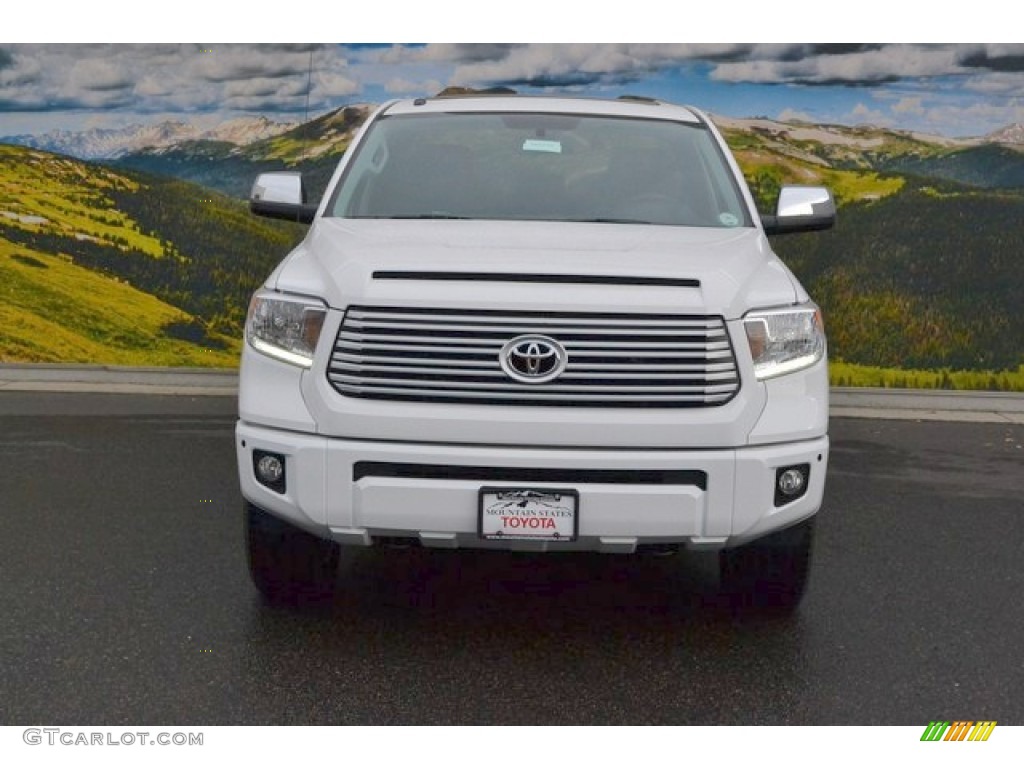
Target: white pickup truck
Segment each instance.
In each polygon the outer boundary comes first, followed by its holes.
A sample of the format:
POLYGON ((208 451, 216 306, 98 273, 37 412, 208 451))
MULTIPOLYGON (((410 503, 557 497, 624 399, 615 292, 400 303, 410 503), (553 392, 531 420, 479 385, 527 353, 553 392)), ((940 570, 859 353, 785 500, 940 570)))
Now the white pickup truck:
POLYGON ((822 502, 829 448, 826 344, 820 311, 769 245, 766 234, 830 228, 836 208, 828 189, 784 186, 774 215, 761 215, 721 134, 701 111, 649 99, 606 100, 516 96, 471 96, 395 101, 370 116, 341 161, 320 204, 308 205, 299 173, 262 174, 252 188, 252 212, 310 223, 308 234, 253 297, 245 330, 236 443, 252 580, 270 602, 328 595, 336 588, 339 547, 403 543, 427 547, 628 554, 685 548, 719 550, 722 589, 752 604, 789 611, 799 603, 807 579, 815 515, 822 502))

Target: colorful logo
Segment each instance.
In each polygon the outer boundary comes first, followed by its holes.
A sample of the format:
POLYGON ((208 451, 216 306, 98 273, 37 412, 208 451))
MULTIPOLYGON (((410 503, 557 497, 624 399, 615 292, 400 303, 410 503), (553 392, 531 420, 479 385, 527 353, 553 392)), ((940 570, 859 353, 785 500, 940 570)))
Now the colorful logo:
POLYGON ((945 721, 931 721, 926 728, 920 740, 925 741, 987 741, 997 723, 996 721, 957 721, 953 722, 945 721))

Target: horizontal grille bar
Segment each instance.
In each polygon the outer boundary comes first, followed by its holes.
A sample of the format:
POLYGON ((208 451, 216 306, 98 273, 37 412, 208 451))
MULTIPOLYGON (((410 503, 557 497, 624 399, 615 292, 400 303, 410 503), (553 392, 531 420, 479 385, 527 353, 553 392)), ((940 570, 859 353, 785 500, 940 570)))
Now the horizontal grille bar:
MULTIPOLYGON (((508 378, 503 371, 480 367, 435 367, 365 364, 360 366, 338 366, 336 370, 352 370, 368 377, 384 378, 390 374, 404 378, 451 377, 456 381, 472 380, 489 381, 504 381, 508 378)), ((559 382, 564 384, 581 381, 598 383, 602 381, 636 381, 637 372, 618 372, 603 370, 581 370, 569 367, 559 378, 559 382)), ((732 370, 714 373, 697 370, 679 370, 668 372, 662 371, 642 373, 644 377, 651 381, 667 380, 674 381, 686 378, 687 374, 695 381, 735 381, 735 374, 732 370)), ((333 378, 338 374, 331 374, 333 378)))
POLYGON ((476 404, 612 407, 700 407, 723 404, 734 396, 740 385, 735 359, 723 319, 716 317, 596 313, 503 312, 495 310, 408 309, 352 307, 345 314, 328 368, 328 379, 334 389, 344 396, 379 399, 476 404), (563 346, 567 360, 563 371, 554 379, 538 385, 514 380, 506 373, 499 359, 505 344, 522 335, 543 335, 563 346))
MULTIPOLYGON (((470 339, 447 339, 427 338, 419 341, 416 337, 395 338, 391 340, 369 339, 343 331, 339 336, 338 349, 400 349, 438 352, 447 349, 459 352, 484 352, 500 349, 504 342, 515 336, 530 332, 510 332, 501 338, 481 341, 470 339)), ((581 351, 594 350, 616 354, 624 350, 653 351, 696 351, 719 352, 731 357, 731 350, 727 341, 702 343, 696 342, 673 342, 669 341, 653 342, 617 341, 614 345, 605 340, 594 339, 578 340, 565 339, 563 343, 573 341, 575 347, 581 351)))
MULTIPOLYGON (((486 381, 457 381, 446 379, 407 378, 378 376, 363 377, 332 374, 328 377, 334 384, 358 387, 387 386, 393 387, 410 386, 425 388, 513 392, 520 395, 531 396, 537 393, 539 388, 534 385, 486 381)), ((681 392, 700 393, 712 393, 731 392, 736 381, 730 380, 728 384, 710 386, 700 383, 681 384, 677 383, 669 386, 649 385, 635 385, 629 388, 631 393, 648 394, 669 394, 681 392)), ((590 383, 582 383, 576 386, 566 383, 570 377, 564 375, 555 382, 544 386, 542 392, 552 394, 603 394, 622 391, 622 385, 602 385, 590 383)))

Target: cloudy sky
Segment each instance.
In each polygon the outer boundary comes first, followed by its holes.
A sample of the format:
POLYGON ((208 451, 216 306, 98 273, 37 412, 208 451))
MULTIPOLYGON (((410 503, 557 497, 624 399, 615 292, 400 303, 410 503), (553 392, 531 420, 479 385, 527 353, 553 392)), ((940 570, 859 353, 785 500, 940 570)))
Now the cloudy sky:
POLYGON ((728 117, 763 116, 848 124, 870 123, 949 136, 981 135, 1024 119, 1024 44, 465 44, 141 44, 0 44, 0 135, 148 123, 172 117, 206 125, 244 114, 264 114, 277 120, 300 120, 307 110, 311 116, 344 104, 433 94, 447 85, 511 87, 520 92, 566 92, 614 96, 626 93, 654 96, 699 106, 728 117))

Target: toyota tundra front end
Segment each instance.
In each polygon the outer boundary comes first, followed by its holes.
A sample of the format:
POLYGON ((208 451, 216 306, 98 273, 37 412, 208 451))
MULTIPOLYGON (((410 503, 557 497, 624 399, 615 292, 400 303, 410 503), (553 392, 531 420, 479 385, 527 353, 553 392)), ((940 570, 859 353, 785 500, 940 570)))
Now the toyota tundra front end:
POLYGON ((774 216, 760 216, 731 154, 711 121, 697 110, 650 100, 601 100, 490 96, 390 102, 366 122, 336 171, 319 206, 308 205, 297 173, 263 174, 253 187, 253 212, 309 222, 308 236, 275 270, 251 302, 241 367, 237 451, 253 581, 268 600, 329 594, 336 586, 338 548, 401 541, 429 547, 630 554, 650 548, 719 549, 723 588, 762 605, 792 609, 803 594, 828 457, 828 387, 826 345, 821 313, 770 247, 766 234, 831 227, 836 209, 826 189, 783 187, 774 216))

